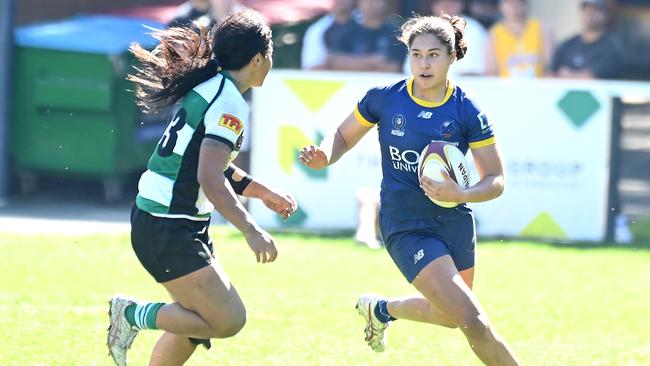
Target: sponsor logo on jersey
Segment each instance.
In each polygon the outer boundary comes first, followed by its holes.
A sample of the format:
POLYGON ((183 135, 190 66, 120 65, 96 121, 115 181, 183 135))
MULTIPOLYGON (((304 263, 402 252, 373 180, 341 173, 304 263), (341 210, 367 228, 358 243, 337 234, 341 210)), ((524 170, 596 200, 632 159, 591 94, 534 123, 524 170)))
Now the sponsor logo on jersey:
POLYGON ((420 118, 426 119, 430 119, 432 116, 432 112, 428 111, 426 111, 422 110, 418 115, 417 117, 420 118))
POLYGON ((405 131, 406 119, 402 114, 397 114, 393 117, 392 122, 393 128, 390 134, 401 137, 404 136, 405 131))
POLYGON ((401 151, 397 148, 389 145, 389 153, 391 158, 391 162, 394 169, 413 173, 417 173, 417 167, 420 155, 420 153, 414 150, 407 150, 401 151))
POLYGON ((222 126, 227 128, 239 135, 243 128, 243 125, 241 121, 236 117, 232 115, 228 114, 223 114, 220 119, 219 122, 219 126, 222 126))

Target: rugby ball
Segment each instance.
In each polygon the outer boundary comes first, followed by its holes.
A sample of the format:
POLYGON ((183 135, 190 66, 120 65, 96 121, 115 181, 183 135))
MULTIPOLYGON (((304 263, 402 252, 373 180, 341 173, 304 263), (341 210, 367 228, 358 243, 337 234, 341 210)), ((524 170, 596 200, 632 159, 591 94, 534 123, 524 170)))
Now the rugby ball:
MULTIPOLYGON (((463 189, 469 188, 470 182, 469 169, 464 155, 456 146, 444 141, 433 141, 423 149, 418 162, 418 174, 419 178, 425 176, 437 182, 443 182, 444 178, 442 172, 446 171, 449 176, 463 189)), ((430 198, 432 202, 439 206, 446 208, 451 208, 456 207, 459 203, 440 201, 430 198)))

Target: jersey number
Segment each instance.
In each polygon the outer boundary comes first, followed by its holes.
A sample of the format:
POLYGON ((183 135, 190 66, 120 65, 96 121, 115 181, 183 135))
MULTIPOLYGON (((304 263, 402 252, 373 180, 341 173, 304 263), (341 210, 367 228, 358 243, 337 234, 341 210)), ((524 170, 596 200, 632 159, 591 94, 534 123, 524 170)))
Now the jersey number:
POLYGON ((168 126, 160 141, 159 142, 157 150, 159 156, 163 157, 167 157, 172 155, 173 151, 178 139, 178 133, 183 127, 186 123, 187 114, 184 108, 180 108, 168 126))

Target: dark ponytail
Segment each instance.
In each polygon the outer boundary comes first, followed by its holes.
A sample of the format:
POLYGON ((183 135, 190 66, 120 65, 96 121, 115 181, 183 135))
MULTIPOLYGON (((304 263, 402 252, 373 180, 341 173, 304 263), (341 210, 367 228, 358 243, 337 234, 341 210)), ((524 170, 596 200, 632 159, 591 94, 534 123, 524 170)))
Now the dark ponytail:
POLYGON ((136 95, 139 104, 145 112, 152 112, 165 107, 171 105, 197 85, 215 76, 219 70, 210 62, 212 55, 210 33, 204 26, 192 24, 187 27, 175 27, 164 30, 155 30, 153 36, 161 42, 151 51, 144 49, 138 44, 132 45, 130 50, 140 64, 134 67, 137 72, 133 75, 128 75, 127 79, 137 84, 136 95))
POLYGON ((461 59, 466 55, 468 49, 466 40, 464 36, 464 30, 467 22, 461 17, 443 14, 442 16, 416 16, 410 19, 402 26, 400 40, 410 49, 413 41, 416 36, 423 34, 431 34, 438 38, 442 44, 446 46, 449 53, 455 52, 457 61, 461 59))
POLYGON ((456 59, 458 60, 462 59, 466 55, 468 47, 467 46, 467 42, 464 36, 464 32, 466 25, 466 21, 462 18, 457 16, 449 17, 449 21, 453 28, 455 36, 455 42, 454 49, 456 53, 456 59))
POLYGON ((248 10, 228 16, 211 29, 195 23, 185 26, 153 31, 153 36, 161 42, 151 51, 143 49, 139 44, 133 44, 130 50, 139 64, 135 66, 136 74, 127 75, 127 79, 136 83, 136 96, 140 107, 146 112, 153 112, 173 104, 198 85, 216 76, 220 69, 238 70, 246 66, 256 54, 268 55, 272 49, 271 30, 261 16, 252 10, 248 10))

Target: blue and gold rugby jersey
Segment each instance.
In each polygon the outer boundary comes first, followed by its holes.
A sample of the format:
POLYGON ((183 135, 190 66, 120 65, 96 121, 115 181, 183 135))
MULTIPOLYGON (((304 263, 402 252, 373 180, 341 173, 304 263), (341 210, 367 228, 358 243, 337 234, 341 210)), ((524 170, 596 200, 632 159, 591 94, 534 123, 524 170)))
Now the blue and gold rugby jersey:
POLYGON ((382 159, 381 213, 397 220, 428 218, 466 214, 471 211, 465 204, 449 209, 438 206, 429 200, 419 186, 417 167, 419 155, 426 145, 433 140, 442 140, 455 144, 465 155, 469 148, 477 148, 490 145, 495 143, 492 127, 487 118, 459 87, 449 86, 442 103, 432 103, 413 96, 413 79, 407 79, 388 86, 370 89, 357 105, 354 114, 358 122, 367 127, 377 126, 382 159))

